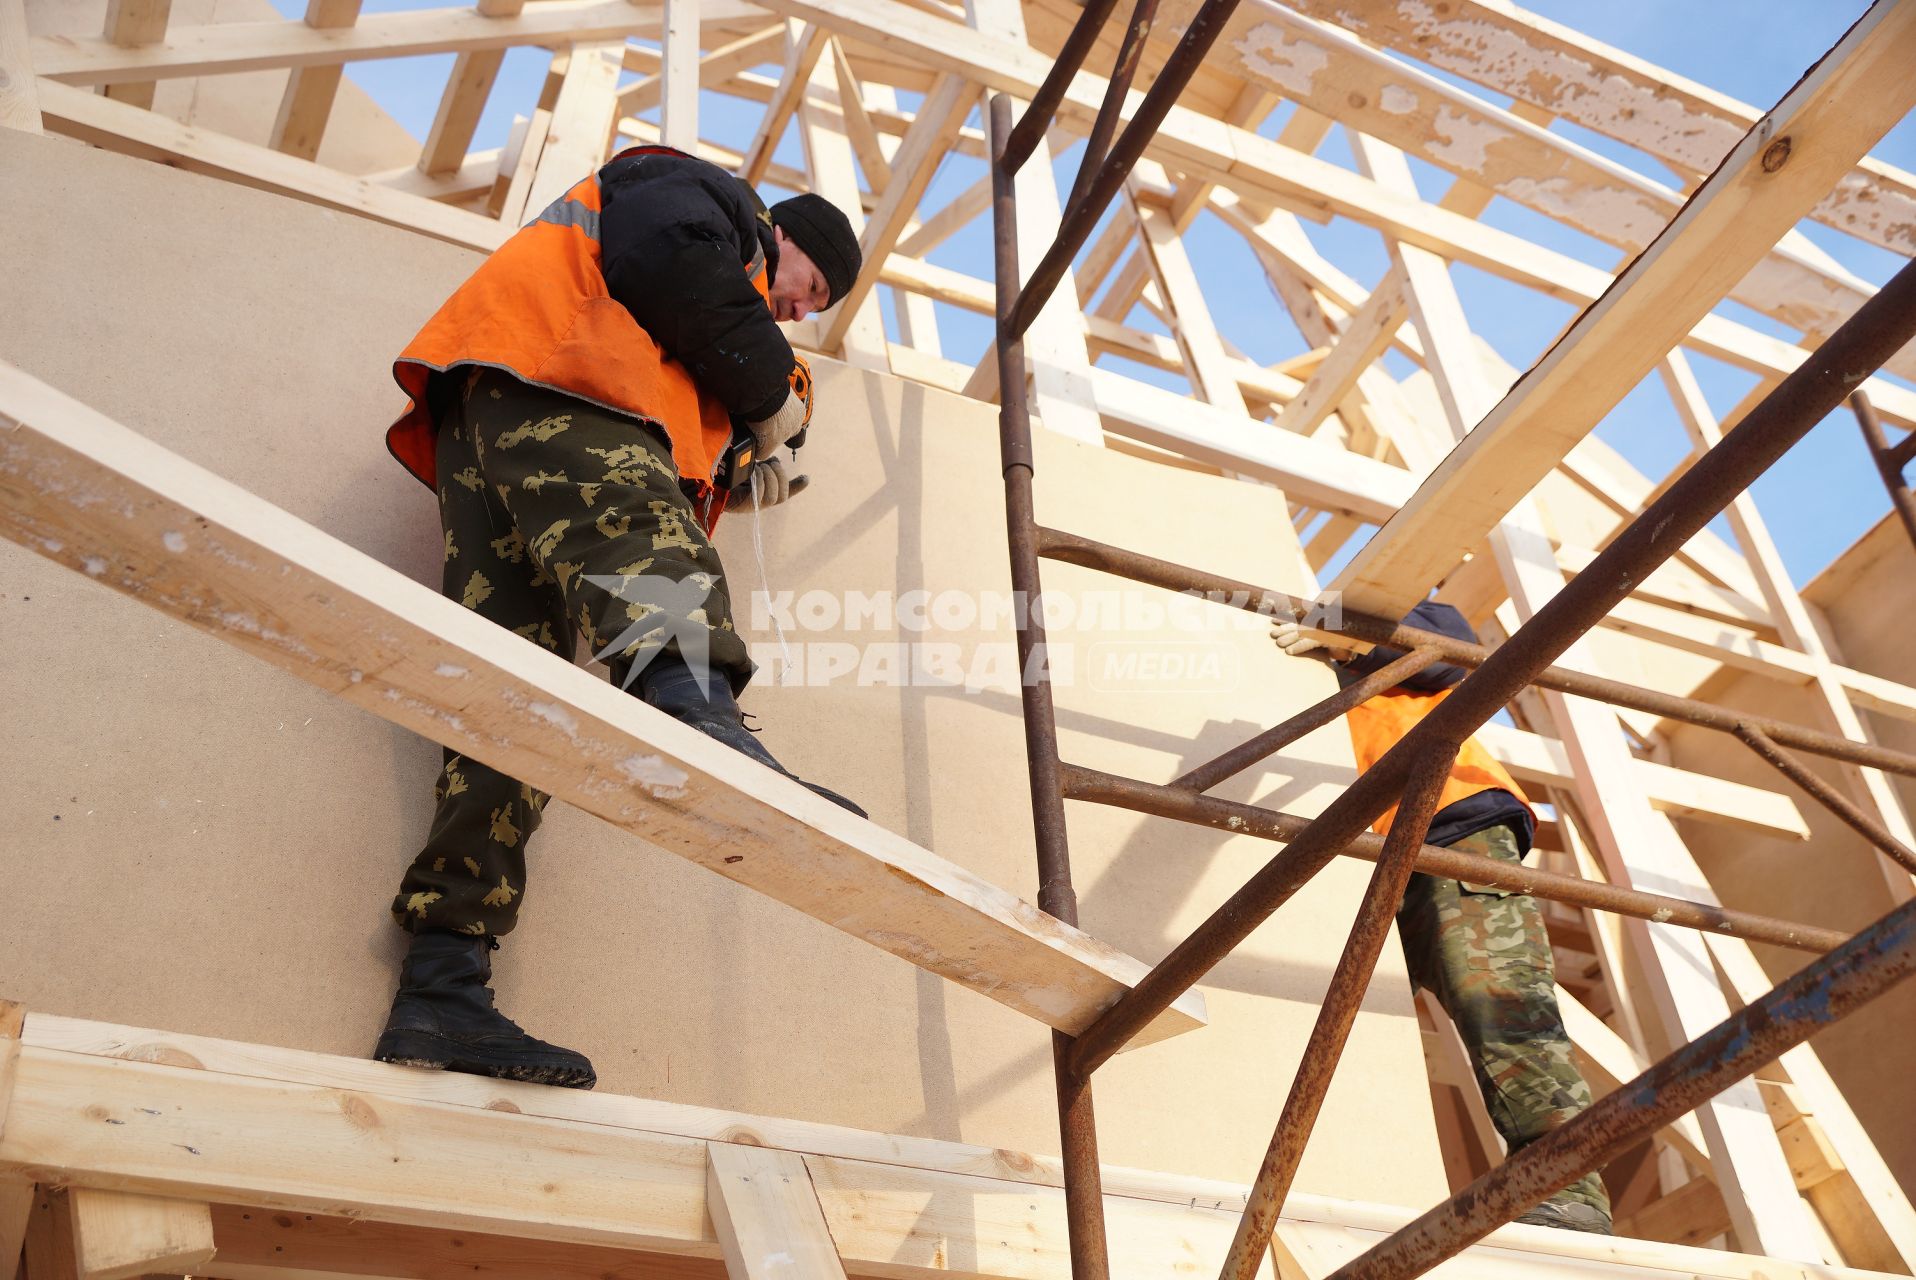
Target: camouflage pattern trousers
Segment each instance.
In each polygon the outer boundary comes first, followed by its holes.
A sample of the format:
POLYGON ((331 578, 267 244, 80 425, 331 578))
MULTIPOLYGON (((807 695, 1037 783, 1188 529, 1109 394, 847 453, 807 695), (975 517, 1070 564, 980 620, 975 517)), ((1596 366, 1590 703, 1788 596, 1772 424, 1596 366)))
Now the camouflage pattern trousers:
MULTIPOLYGON (((1554 964, 1542 915, 1531 896, 1418 874, 1412 877, 1397 918, 1412 981, 1434 994, 1460 1032, 1493 1125, 1513 1153, 1593 1105, 1592 1093, 1573 1059, 1555 995, 1554 964)), ((1518 836, 1501 824, 1465 837, 1449 847, 1514 864, 1523 860, 1518 836)), ((1550 1199, 1584 1203, 1609 1214, 1609 1202, 1599 1175, 1593 1171, 1550 1199)))
MULTIPOLYGON (((722 671, 741 690, 753 670, 743 639, 735 632, 722 566, 680 484, 664 432, 633 419, 492 370, 460 371, 459 395, 440 423, 435 458, 444 540, 443 592, 483 617, 571 661, 580 634, 621 686, 663 649, 722 671)), ((402 927, 497 936, 512 930, 526 888, 526 844, 540 822, 547 795, 449 749, 435 788, 436 809, 428 840, 405 874, 391 911, 402 927)))

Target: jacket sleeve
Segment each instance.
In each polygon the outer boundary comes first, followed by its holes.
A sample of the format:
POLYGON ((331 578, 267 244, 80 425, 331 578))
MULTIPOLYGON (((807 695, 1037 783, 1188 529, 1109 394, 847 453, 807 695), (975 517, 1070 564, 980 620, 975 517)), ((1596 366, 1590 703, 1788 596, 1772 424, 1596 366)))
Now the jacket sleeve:
MULTIPOLYGON (((1478 638, 1461 613, 1452 606, 1433 601, 1426 601, 1414 607, 1403 620, 1405 625, 1437 633, 1472 644, 1478 643, 1478 638)), ((1403 681, 1398 687, 1411 692, 1426 694, 1440 692, 1460 684, 1468 673, 1467 669, 1455 664, 1439 661, 1424 668, 1403 681)), ((1339 683, 1346 686, 1404 656, 1406 650, 1380 645, 1339 665, 1339 683)))
POLYGON ((702 388, 717 397, 734 416, 756 421, 774 414, 786 397, 794 364, 793 351, 745 270, 760 248, 755 211, 736 179, 703 161, 661 156, 614 163, 602 171, 601 251, 603 272, 609 292, 669 355, 685 365, 702 388))

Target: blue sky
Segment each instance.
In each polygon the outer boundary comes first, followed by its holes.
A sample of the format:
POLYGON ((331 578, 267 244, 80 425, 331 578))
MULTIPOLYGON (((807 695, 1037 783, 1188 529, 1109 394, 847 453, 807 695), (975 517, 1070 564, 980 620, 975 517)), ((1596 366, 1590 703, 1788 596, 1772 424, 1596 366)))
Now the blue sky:
MULTIPOLYGON (((1773 104, 1867 7, 1866 0, 1615 0, 1600 5, 1570 0, 1530 0, 1530 10, 1763 109, 1773 104)), ((1755 487, 1756 498, 1799 586, 1882 517, 1889 505, 1847 409, 1821 424, 1755 487)), ((1221 331, 1256 360, 1273 361, 1301 352, 1305 345, 1264 285, 1262 271, 1238 237, 1207 213, 1187 235, 1187 245, 1221 331)), ((1470 267, 1453 270, 1471 322, 1515 367, 1527 367, 1571 315, 1569 308, 1470 267)), ((1647 473, 1660 478, 1687 450, 1687 441, 1654 376, 1599 425, 1599 434, 1647 473)), ((347 73, 415 134, 424 135, 450 68, 451 55, 352 64, 347 73)), ((538 49, 511 50, 473 145, 503 144, 514 113, 530 110, 549 55, 538 49)), ((1484 221, 1607 269, 1617 265, 1617 251, 1500 199, 1484 213, 1484 221)), ((1388 262, 1380 236, 1364 227, 1338 220, 1306 228, 1322 252, 1365 286, 1375 282, 1388 262)), ((1894 255, 1808 221, 1804 233, 1859 276, 1879 284, 1899 265, 1894 255)), ((756 124, 760 107, 706 93, 701 104, 703 136, 742 144, 756 124)), ((980 220, 932 253, 931 261, 982 277, 990 276, 989 230, 980 220)), ((990 336, 986 319, 938 307, 945 355, 975 361, 990 336)), ((1715 410, 1726 413, 1754 383, 1754 376, 1704 358, 1692 359, 1715 410)), ((1559 123, 1553 130, 1666 183, 1671 177, 1657 162, 1587 131, 1559 123)), ((928 209, 961 190, 984 171, 979 161, 948 156, 927 196, 928 209)), ((1892 164, 1916 171, 1916 118, 1888 134, 1873 154, 1892 164)), ((1420 187, 1429 199, 1442 192, 1450 175, 1413 162, 1420 187)), ((1726 313, 1759 329, 1789 337, 1787 331, 1748 310, 1726 303, 1726 313)), ((1318 154, 1335 163, 1349 165, 1349 151, 1336 130, 1318 154)), ((421 0, 367 0, 368 12, 427 7, 421 0)), ((1137 376, 1182 390, 1181 378, 1126 365, 1137 376)), ((803 163, 794 134, 787 133, 778 158, 795 166, 803 163)), ((1060 184, 1069 186, 1077 149, 1059 158, 1060 184)), ((304 10, 300 0, 274 0, 290 17, 304 10)), ((1140 307, 1130 320, 1142 328, 1158 327, 1140 307)), ((1270 133, 1283 121, 1282 107, 1264 129, 1270 133)))

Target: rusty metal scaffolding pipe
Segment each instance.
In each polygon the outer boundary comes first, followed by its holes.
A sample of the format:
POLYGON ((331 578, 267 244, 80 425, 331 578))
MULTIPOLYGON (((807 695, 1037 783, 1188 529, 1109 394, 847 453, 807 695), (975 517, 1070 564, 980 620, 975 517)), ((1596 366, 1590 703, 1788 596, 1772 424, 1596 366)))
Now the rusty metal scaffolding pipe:
POLYGON ((1008 324, 1001 321, 1000 344, 1006 335, 1020 337, 1033 322, 1150 141, 1177 98, 1205 58, 1237 4, 1237 0, 1204 0, 1172 54, 1166 59, 1132 119, 1118 137, 1080 200, 1063 210, 1058 235, 1020 291, 1008 324))
MULTIPOLYGON (((1496 887, 1560 903, 1821 954, 1849 940, 1847 933, 1503 862, 1441 846, 1425 845, 1419 852, 1416 870, 1426 874, 1496 887)), ((1253 805, 1194 794, 1190 790, 1130 779, 1067 763, 1063 767, 1066 799, 1109 805, 1276 842, 1294 842, 1311 824, 1311 819, 1253 805)), ((1375 862, 1383 850, 1384 838, 1365 832, 1338 851, 1341 855, 1375 862)))
POLYGON ((1916 546, 1916 498, 1904 478, 1904 471, 1916 449, 1916 433, 1911 434, 1894 447, 1889 444, 1881 423, 1865 392, 1859 390, 1850 397, 1850 404, 1893 505, 1912 543, 1916 546))
POLYGON ((1413 763, 1434 745, 1469 736, 1629 594, 1630 588, 1667 560, 1894 353, 1916 336, 1916 263, 1906 265, 1665 493, 1649 505, 1592 562, 1461 683, 1426 718, 1371 766, 1284 851, 1259 871, 1079 1037, 1072 1056, 1075 1070, 1115 1052, 1225 957, 1401 794, 1413 763))
MULTIPOLYGON (((1034 473, 1022 341, 1006 327, 1015 300, 1018 271, 1014 174, 1002 161, 1011 130, 1011 100, 1000 93, 990 101, 993 212, 997 290, 997 353, 1001 386, 1000 437, 1012 586, 1019 599, 1035 602, 1042 597, 1033 490, 1034 473)), ((1022 704, 1039 878, 1039 908, 1073 926, 1079 918, 1070 865, 1054 704, 1042 617, 1028 609, 1017 634, 1022 704)), ((1088 1077, 1075 1077, 1066 1069, 1073 1039, 1055 1031, 1052 1041, 1073 1280, 1107 1280, 1109 1270, 1092 1091, 1088 1077)))
POLYGON ((1892 834, 1887 828, 1785 751, 1759 729, 1742 723, 1733 732, 1760 757, 1888 856, 1908 870, 1916 873, 1916 853, 1892 834))
MULTIPOLYGON (((1740 723, 1754 724, 1780 743, 1833 759, 1916 778, 1916 756, 1797 725, 1551 665, 1530 681, 1534 685, 1728 733, 1740 723)), ((1313 601, 1048 528, 1039 529, 1039 553, 1044 557, 1095 569, 1169 590, 1204 593, 1208 598, 1257 614, 1303 619, 1317 607, 1313 601)), ((1404 649, 1430 648, 1443 660, 1476 669, 1497 651, 1352 610, 1341 612, 1341 632, 1366 642, 1404 649)))
POLYGON ((1328 1280, 1405 1280, 1422 1274, 1669 1123, 1916 973, 1916 900, 1895 909, 1832 953, 1811 963, 1732 1017, 1656 1064, 1560 1128, 1511 1156, 1506 1162, 1333 1273, 1328 1280))
POLYGON ((1262 1272, 1276 1220, 1290 1187, 1416 863, 1424 839, 1448 781, 1458 744, 1433 744, 1413 767, 1412 777, 1328 987, 1283 1108, 1238 1225, 1220 1280, 1251 1280, 1262 1272))
POLYGON ((1005 171, 1014 174, 1027 162, 1047 130, 1072 80, 1083 65, 1115 6, 1117 0, 1088 0, 1041 85, 1012 129, 1001 155, 1005 171))
POLYGON ((1080 203, 1107 155, 1121 115, 1122 106, 1132 84, 1154 21, 1158 0, 1136 0, 1132 17, 1126 28, 1098 114, 1086 142, 1086 147, 1070 192, 1063 207, 1069 209, 1080 203))
POLYGON ((1436 662, 1439 656, 1432 650, 1418 648, 1307 709, 1193 769, 1173 781, 1172 786, 1202 793, 1344 714, 1436 662))

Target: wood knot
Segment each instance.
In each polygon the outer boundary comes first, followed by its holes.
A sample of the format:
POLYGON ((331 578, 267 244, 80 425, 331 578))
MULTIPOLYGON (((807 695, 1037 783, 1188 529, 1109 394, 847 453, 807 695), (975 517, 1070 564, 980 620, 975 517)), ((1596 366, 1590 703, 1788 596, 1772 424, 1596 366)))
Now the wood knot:
POLYGON ((765 1146, 762 1137, 751 1129, 740 1126, 735 1126, 727 1129, 719 1135, 718 1140, 729 1144, 758 1147, 765 1146))
POLYGON ((379 1128, 382 1123, 374 1107, 362 1097, 352 1094, 344 1094, 339 1097, 338 1106, 343 1116, 356 1127, 367 1129, 379 1128))
POLYGON ((1787 135, 1772 141, 1762 154, 1761 163, 1763 170, 1768 173, 1775 173, 1782 169, 1789 160, 1792 149, 1792 139, 1787 135))

